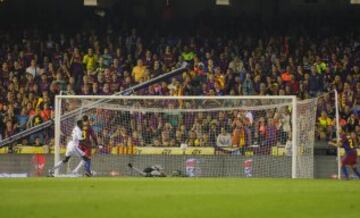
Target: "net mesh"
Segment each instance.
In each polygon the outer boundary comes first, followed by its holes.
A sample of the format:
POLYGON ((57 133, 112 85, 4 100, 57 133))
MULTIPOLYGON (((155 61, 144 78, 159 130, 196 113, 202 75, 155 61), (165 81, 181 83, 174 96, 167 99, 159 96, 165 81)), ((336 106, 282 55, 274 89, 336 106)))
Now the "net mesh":
MULTIPOLYGON (((260 99, 224 98, 158 98, 126 97, 116 96, 103 103, 93 104, 100 98, 75 98, 68 96, 61 99, 60 130, 60 140, 58 144, 62 147, 59 151, 63 154, 77 120, 85 115, 89 116, 89 123, 98 139, 98 145, 93 142, 89 143, 92 149, 93 168, 97 175, 103 176, 120 175, 132 176, 137 174, 126 167, 129 162, 141 169, 153 165, 161 165, 167 175, 174 171, 179 171, 188 176, 233 176, 276 177, 291 177, 293 161, 292 157, 292 131, 295 125, 297 139, 296 173, 297 177, 306 178, 313 178, 313 154, 316 108, 316 99, 298 102, 296 118, 296 125, 292 124, 292 98, 278 99, 264 98, 260 99), (96 146, 103 145, 101 149, 96 146)), ((70 172, 78 161, 71 161, 68 169, 70 172)))
POLYGON ((298 151, 296 157, 296 177, 301 178, 314 178, 314 151, 315 131, 316 121, 317 103, 317 99, 311 99, 309 100, 305 100, 297 103, 296 123, 295 128, 297 140, 296 139, 297 147, 298 151))

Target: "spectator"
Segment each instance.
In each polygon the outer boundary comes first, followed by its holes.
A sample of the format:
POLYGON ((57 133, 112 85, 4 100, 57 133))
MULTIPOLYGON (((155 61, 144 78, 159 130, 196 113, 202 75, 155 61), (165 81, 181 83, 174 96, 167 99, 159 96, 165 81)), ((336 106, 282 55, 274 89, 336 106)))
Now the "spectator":
POLYGON ((328 116, 326 111, 322 111, 321 114, 321 115, 318 119, 319 135, 320 139, 329 139, 331 136, 332 138, 333 128, 333 120, 330 118, 328 116))
POLYGON ((194 52, 190 50, 188 46, 185 46, 183 51, 181 55, 181 56, 184 61, 188 61, 189 62, 193 60, 195 56, 195 53, 194 52))
POLYGON ((97 62, 98 60, 96 54, 93 53, 93 49, 89 47, 88 52, 84 57, 83 59, 83 63, 85 66, 86 71, 89 72, 90 70, 90 72, 95 70, 97 66, 97 62))
POLYGON ((163 147, 169 147, 170 145, 170 134, 168 130, 164 130, 163 132, 162 130, 161 137, 161 143, 163 147))
POLYGON ((247 135, 246 130, 241 120, 240 119, 236 119, 233 123, 232 143, 233 147, 235 147, 244 148, 246 145, 247 135))
POLYGON ((345 132, 351 132, 355 131, 357 125, 358 127, 359 123, 359 120, 354 113, 352 113, 347 120, 346 125, 345 123, 345 128, 343 128, 347 131, 345 132))
POLYGON ((105 48, 102 56, 104 66, 106 67, 110 67, 110 66, 112 62, 112 57, 109 53, 109 49, 107 48, 105 48))
POLYGON ((26 125, 28 121, 29 117, 26 112, 26 108, 22 108, 21 111, 22 112, 18 115, 16 115, 17 123, 17 125, 19 129, 19 131, 22 131, 26 129, 26 125))
POLYGON ((26 73, 31 74, 32 76, 32 78, 36 78, 39 74, 40 72, 40 68, 37 66, 36 61, 37 60, 33 59, 31 61, 31 65, 27 68, 26 69, 26 73))
POLYGON ((221 128, 221 133, 218 135, 217 140, 217 144, 216 142, 217 147, 230 147, 232 145, 232 141, 231 136, 230 134, 226 132, 225 128, 221 128))
POLYGON ((190 147, 198 147, 200 144, 200 140, 197 135, 195 131, 190 131, 189 134, 187 141, 186 139, 186 144, 190 147))
POLYGON ((251 75, 248 73, 247 73, 244 81, 242 85, 243 89, 242 88, 242 93, 245 95, 252 95, 253 93, 253 83, 251 79, 251 75))
POLYGON ((132 76, 134 77, 134 81, 138 83, 141 82, 145 75, 145 71, 146 67, 143 65, 143 61, 140 59, 138 59, 137 64, 132 70, 132 76))
POLYGON ((4 133, 4 138, 8 138, 12 136, 16 133, 16 127, 17 129, 16 123, 14 126, 13 124, 9 119, 6 123, 6 125, 4 133))
POLYGON ((66 82, 63 78, 62 74, 59 71, 56 75, 56 80, 54 80, 54 84, 56 84, 57 88, 61 91, 65 91, 67 87, 67 83, 66 82))
MULTIPOLYGON (((216 121, 211 123, 210 124, 210 129, 208 135, 209 141, 209 145, 212 147, 216 147, 217 137, 218 133, 217 129, 217 125, 216 121)), ((209 124, 207 125, 205 125, 205 127, 206 129, 209 124)))
POLYGON ((311 74, 309 78, 309 91, 311 96, 313 97, 318 96, 319 93, 322 88, 322 83, 321 78, 317 71, 315 66, 312 66, 311 69, 311 74))

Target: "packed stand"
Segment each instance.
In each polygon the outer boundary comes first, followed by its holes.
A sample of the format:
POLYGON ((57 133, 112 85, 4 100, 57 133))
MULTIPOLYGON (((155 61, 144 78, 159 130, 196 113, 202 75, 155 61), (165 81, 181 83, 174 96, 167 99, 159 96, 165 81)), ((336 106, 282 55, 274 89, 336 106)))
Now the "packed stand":
MULTIPOLYGON (((300 34, 290 37, 277 35, 258 37, 239 34, 231 38, 225 35, 218 37, 195 35, 184 37, 165 37, 142 35, 134 28, 126 32, 117 33, 108 30, 106 34, 98 34, 93 31, 77 33, 72 35, 58 34, 49 34, 44 37, 37 31, 23 33, 20 38, 13 34, 0 34, 1 41, 0 56, 1 63, 0 78, 0 139, 8 138, 15 134, 54 118, 54 96, 58 94, 97 95, 110 95, 180 67, 184 61, 190 63, 191 68, 178 77, 152 85, 136 93, 140 95, 156 95, 171 96, 194 95, 212 96, 233 95, 297 95, 300 100, 320 96, 319 101, 316 136, 320 140, 329 140, 335 136, 335 111, 333 94, 326 94, 335 89, 339 92, 341 124, 345 130, 360 133, 359 119, 360 91, 359 69, 360 59, 360 38, 351 32, 343 37, 331 36, 320 39, 300 34)), ((52 129, 31 136, 21 143, 39 146, 52 143, 52 129)), ((233 140, 237 125, 246 126, 245 120, 224 129, 215 123, 216 137, 222 135, 224 143, 233 140)), ((279 122, 276 117, 269 117, 262 126, 265 135, 280 135, 285 130, 280 125, 271 132, 265 132, 279 122)), ((196 137, 191 127, 184 129, 187 139, 196 137)), ((166 146, 160 136, 154 144, 160 146, 166 146)), ((128 134, 136 140, 136 131, 130 129, 128 134)), ((97 132, 104 136, 109 129, 101 129, 97 132)), ((203 128, 209 136, 211 128, 203 128)), ((196 146, 211 146, 199 142, 196 146)), ((160 127, 178 129, 178 126, 164 127, 160 127)), ((178 131, 174 131, 175 138, 178 131)), ((109 131, 108 135, 115 134, 109 131)))

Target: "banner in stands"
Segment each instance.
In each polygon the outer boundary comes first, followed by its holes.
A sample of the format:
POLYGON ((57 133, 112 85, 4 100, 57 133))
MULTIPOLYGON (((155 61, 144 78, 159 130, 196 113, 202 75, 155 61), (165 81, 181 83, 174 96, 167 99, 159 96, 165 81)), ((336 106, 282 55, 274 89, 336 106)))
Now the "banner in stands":
POLYGON ((189 158, 191 159, 187 159, 185 163, 185 168, 186 176, 191 177, 200 176, 201 174, 201 168, 199 166, 200 161, 198 159, 194 158, 189 158))
POLYGON ((21 178, 28 177, 28 174, 26 173, 0 173, 0 178, 21 178))
POLYGON ((188 148, 184 149, 172 147, 165 148, 147 147, 135 147, 135 154, 140 155, 189 155, 214 155, 215 151, 216 150, 212 147, 208 147, 188 148))
MULTIPOLYGON (((126 149, 119 147, 114 147, 108 152, 100 152, 105 154, 122 155, 127 155, 131 154, 140 155, 212 155, 217 154, 213 147, 196 147, 183 149, 178 147, 134 147, 130 149, 126 149)), ((16 146, 11 150, 7 147, 0 148, 0 155, 3 154, 13 153, 18 154, 54 154, 54 147, 49 148, 48 146, 37 147, 31 146, 16 146)), ((285 148, 279 147, 272 147, 271 152, 271 156, 286 156, 288 155, 285 148)), ((245 156, 253 156, 254 154, 253 150, 245 151, 245 156)), ((66 148, 61 146, 60 154, 65 154, 66 148)), ((238 149, 230 148, 226 148, 222 151, 235 151, 238 149)), ((343 148, 341 148, 340 151, 341 156, 344 156, 345 152, 343 148)), ((92 153, 94 154, 96 153, 96 149, 93 149, 92 153)), ((360 153, 360 149, 358 149, 358 153, 360 153)), ((231 154, 236 154, 235 152, 231 154)))

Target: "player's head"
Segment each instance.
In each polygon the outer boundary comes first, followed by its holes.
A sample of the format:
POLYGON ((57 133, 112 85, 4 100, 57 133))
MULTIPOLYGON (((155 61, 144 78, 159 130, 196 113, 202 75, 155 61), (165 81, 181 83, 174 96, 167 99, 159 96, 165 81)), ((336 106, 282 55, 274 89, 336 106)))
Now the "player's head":
POLYGON ((82 120, 78 120, 77 122, 77 126, 81 129, 83 128, 83 121, 82 120))
POLYGON ((89 124, 89 119, 87 115, 85 115, 82 117, 83 125, 85 126, 89 124))
POLYGON ((87 122, 89 119, 87 115, 84 115, 82 118, 83 121, 87 122))

